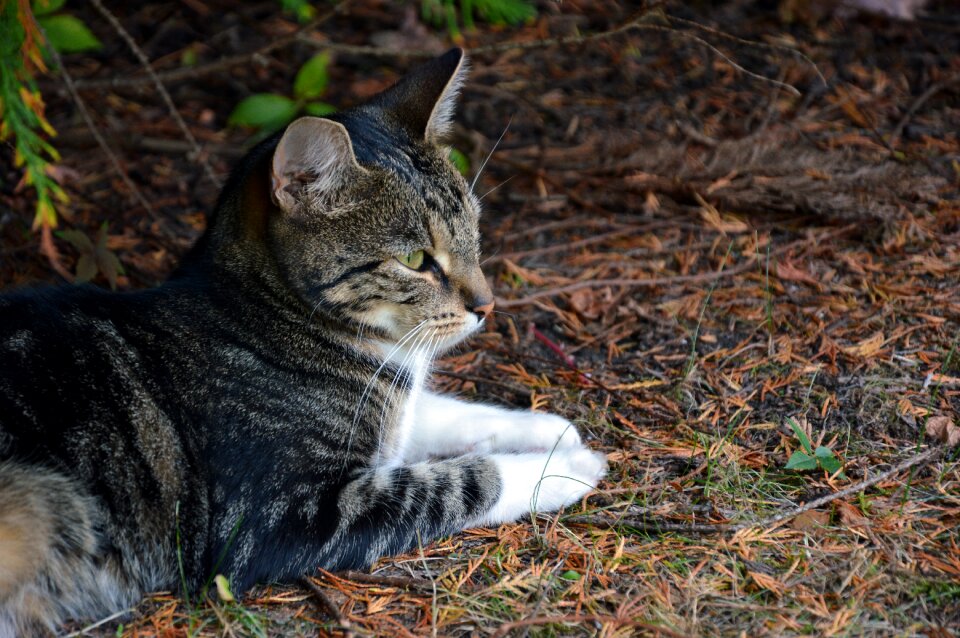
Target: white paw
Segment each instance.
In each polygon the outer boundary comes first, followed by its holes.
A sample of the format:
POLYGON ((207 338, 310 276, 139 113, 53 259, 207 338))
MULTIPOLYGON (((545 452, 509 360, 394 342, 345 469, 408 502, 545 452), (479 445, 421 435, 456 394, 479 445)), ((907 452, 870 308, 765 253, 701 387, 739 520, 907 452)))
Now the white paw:
POLYGON ((598 484, 605 474, 607 465, 605 456, 583 447, 570 449, 556 450, 551 453, 495 454, 489 457, 496 465, 501 478, 501 494, 496 504, 482 517, 472 524, 488 525, 514 521, 532 512, 551 512, 578 502, 598 484))
POLYGON ((575 426, 564 418, 551 414, 515 411, 502 411, 491 418, 481 426, 488 430, 491 434, 478 442, 474 451, 484 453, 509 452, 545 452, 576 449, 582 447, 581 438, 575 426))

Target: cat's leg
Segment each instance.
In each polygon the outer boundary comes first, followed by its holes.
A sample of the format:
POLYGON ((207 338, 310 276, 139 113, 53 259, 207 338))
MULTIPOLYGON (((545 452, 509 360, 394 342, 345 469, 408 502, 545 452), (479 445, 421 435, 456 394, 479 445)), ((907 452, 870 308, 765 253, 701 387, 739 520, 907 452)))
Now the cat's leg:
POLYGON ((582 448, 581 439, 575 427, 568 421, 556 415, 520 410, 511 410, 485 404, 471 403, 423 391, 414 405, 413 427, 403 453, 404 460, 408 462, 453 456, 466 453, 527 452, 582 448))
MULTIPOLYGON (((601 480, 607 466, 604 456, 581 448, 544 453, 474 455, 363 471, 334 494, 317 489, 323 478, 303 485, 306 491, 293 488, 282 503, 274 503, 274 509, 283 513, 275 519, 252 511, 248 525, 259 518, 259 528, 241 529, 222 567, 240 591, 257 581, 291 579, 320 567, 329 570, 367 567, 381 557, 400 553, 474 525, 493 525, 518 520, 532 511, 550 512, 577 502, 601 480)), ((230 537, 225 534, 220 543, 227 543, 230 537)))

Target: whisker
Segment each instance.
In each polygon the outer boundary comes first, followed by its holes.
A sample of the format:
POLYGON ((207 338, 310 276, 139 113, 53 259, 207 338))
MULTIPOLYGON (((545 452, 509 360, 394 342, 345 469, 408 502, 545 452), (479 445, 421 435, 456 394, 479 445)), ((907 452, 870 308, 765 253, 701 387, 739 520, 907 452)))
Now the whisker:
POLYGON ((481 196, 479 198, 480 201, 513 179, 517 175, 512 175, 499 184, 489 190, 481 196))
POLYGON ((352 447, 352 441, 361 412, 369 398, 374 383, 379 374, 390 361, 394 354, 404 346, 410 339, 414 337, 419 330, 426 326, 427 320, 422 321, 409 331, 397 342, 389 353, 385 356, 383 361, 367 382, 358 402, 351 428, 346 450, 347 455, 352 447))
POLYGON ((472 192, 483 171, 487 163, 504 137, 512 122, 513 116, 511 116, 497 141, 493 146, 479 168, 478 171, 470 185, 470 189, 472 192))

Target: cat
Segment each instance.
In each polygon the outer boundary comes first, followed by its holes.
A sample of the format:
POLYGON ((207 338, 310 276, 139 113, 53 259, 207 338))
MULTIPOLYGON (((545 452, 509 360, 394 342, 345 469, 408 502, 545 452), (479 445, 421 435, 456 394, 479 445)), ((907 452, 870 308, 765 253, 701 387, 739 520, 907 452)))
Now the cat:
POLYGON ((479 330, 493 309, 493 295, 479 267, 478 202, 443 147, 465 72, 463 51, 454 49, 416 69, 365 104, 322 118, 304 116, 253 149, 233 171, 204 233, 168 281, 154 289, 114 294, 88 285, 24 290, 0 296, 0 637, 46 635, 69 619, 96 619, 134 605, 144 592, 168 589, 196 595, 215 573, 226 574, 239 593, 256 583, 289 581, 317 569, 358 568, 466 528, 515 521, 532 510, 555 511, 580 500, 605 475, 606 457, 585 447, 573 425, 557 416, 476 404, 434 394, 425 385, 432 359, 479 330))

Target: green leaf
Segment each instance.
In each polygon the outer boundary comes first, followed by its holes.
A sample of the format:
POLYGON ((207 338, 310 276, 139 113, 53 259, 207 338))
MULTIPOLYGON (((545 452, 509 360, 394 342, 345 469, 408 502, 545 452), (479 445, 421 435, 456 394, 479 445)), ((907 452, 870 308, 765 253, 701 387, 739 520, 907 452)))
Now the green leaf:
POLYGON ((50 43, 57 51, 64 53, 82 52, 101 48, 102 44, 80 20, 73 16, 64 14, 48 16, 39 18, 38 22, 45 32, 50 43))
POLYGON ((788 418, 787 422, 790 427, 808 455, 812 455, 813 453, 812 446, 809 438, 796 422, 793 418, 788 418))
POLYGON ((35 16, 39 17, 48 15, 57 11, 63 7, 66 1, 67 0, 33 0, 32 5, 32 9, 35 16))
POLYGON ((69 243, 82 253, 93 253, 94 247, 93 243, 86 234, 78 230, 64 230, 62 231, 56 231, 55 235, 59 238, 69 243))
POLYGON ((312 102, 305 105, 304 110, 310 115, 321 117, 337 111, 335 107, 329 104, 322 102, 312 102))
POLYGON ((319 97, 325 92, 329 81, 327 70, 330 57, 328 52, 323 52, 314 56, 301 67, 296 76, 294 83, 294 94, 298 99, 307 100, 319 97))
POLYGON ((470 164, 469 160, 462 152, 455 148, 451 148, 449 154, 449 158, 461 174, 466 175, 469 173, 470 168, 470 164))
POLYGON ((278 94, 256 94, 246 98, 239 103, 229 117, 228 123, 234 125, 273 129, 277 129, 291 121, 296 114, 298 109, 297 104, 289 98, 278 94))
POLYGON ((117 255, 107 247, 108 234, 107 233, 107 225, 105 222, 101 227, 98 233, 96 247, 94 255, 98 269, 102 272, 107 279, 111 289, 116 290, 117 278, 119 274, 124 274, 124 269, 117 255))
POLYGON ((842 468, 842 464, 836 457, 833 451, 823 446, 819 446, 815 451, 815 456, 821 467, 829 473, 834 474, 842 468))
POLYGON ((580 580, 581 576, 579 573, 573 570, 569 570, 560 575, 561 579, 573 581, 580 580))
POLYGON ((487 21, 493 24, 504 24, 514 26, 536 17, 536 8, 524 0, 472 0, 479 14, 487 21))
POLYGON ((76 265, 76 283, 86 283, 90 281, 96 276, 98 269, 92 253, 82 253, 79 258, 76 265))
POLYGON ((219 599, 224 602, 234 602, 235 598, 230 588, 229 582, 226 577, 219 573, 214 579, 219 599))
POLYGON ((815 470, 818 466, 817 458, 809 455, 799 450, 797 450, 792 454, 787 463, 784 469, 803 470, 815 470))

